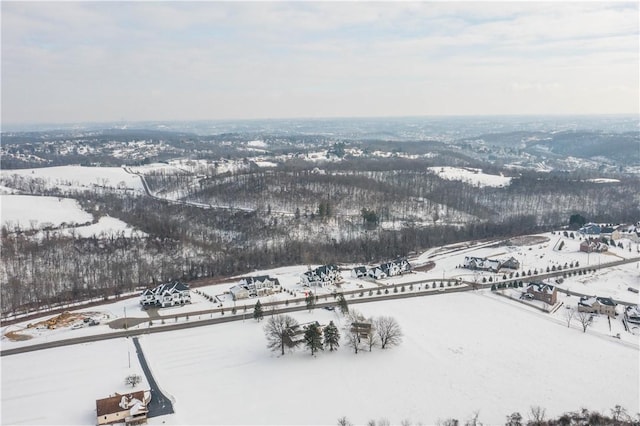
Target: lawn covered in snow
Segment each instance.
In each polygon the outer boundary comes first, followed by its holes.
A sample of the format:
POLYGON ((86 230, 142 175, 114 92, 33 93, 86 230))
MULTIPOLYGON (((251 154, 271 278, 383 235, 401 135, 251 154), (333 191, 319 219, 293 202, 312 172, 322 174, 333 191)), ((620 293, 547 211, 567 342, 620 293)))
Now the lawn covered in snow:
MULTIPOLYGON (((526 413, 533 404, 546 408, 548 416, 583 407, 604 412, 618 403, 631 413, 638 412, 638 346, 598 333, 584 332, 575 324, 570 328, 549 316, 487 292, 477 292, 353 305, 366 316, 390 315, 396 318, 404 331, 404 342, 395 348, 355 354, 343 343, 338 352, 322 352, 314 357, 302 349, 282 357, 267 350, 263 330, 264 322, 246 321, 143 336, 140 341, 159 386, 174 399, 175 415, 150 419, 149 424, 333 424, 343 415, 358 425, 386 417, 393 425, 407 419, 414 423, 432 424, 451 416, 465 421, 477 410, 482 423, 502 424, 506 415, 515 411, 526 413)), ((127 339, 103 342, 2 357, 2 424, 92 424, 95 399, 116 391, 125 391, 122 382, 128 371, 127 339)), ((293 314, 301 323, 311 321, 344 323, 342 315, 318 308, 293 314)), ((132 349, 132 371, 139 368, 132 349)))
POLYGON ((20 169, 2 170, 2 174, 3 178, 11 179, 11 175, 17 175, 23 178, 42 179, 46 182, 46 187, 51 188, 57 187, 63 192, 65 188, 76 189, 88 189, 96 187, 104 187, 124 189, 131 189, 139 191, 143 191, 143 186, 139 177, 133 174, 128 173, 125 169, 118 167, 85 167, 77 165, 65 166, 49 167, 30 169, 20 169))
POLYGON ((41 196, 17 195, 0 195, 1 217, 2 226, 14 226, 18 225, 23 229, 37 229, 47 226, 58 227, 63 223, 70 224, 81 224, 92 221, 93 216, 82 209, 76 200, 65 198, 41 196))

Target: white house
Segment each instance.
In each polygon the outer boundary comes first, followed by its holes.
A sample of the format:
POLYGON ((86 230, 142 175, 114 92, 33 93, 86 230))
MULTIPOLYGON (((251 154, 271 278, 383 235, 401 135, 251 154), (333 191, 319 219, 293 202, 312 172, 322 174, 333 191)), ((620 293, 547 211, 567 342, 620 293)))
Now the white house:
POLYGON ((281 290, 281 287, 278 279, 266 275, 264 276, 248 277, 242 278, 238 284, 230 288, 230 292, 234 300, 267 295, 272 294, 281 290))
POLYGON ((403 258, 379 265, 369 270, 368 275, 375 279, 381 279, 398 275, 411 271, 411 266, 407 259, 403 258))
POLYGON ((500 268, 502 263, 498 260, 468 256, 464 257, 464 267, 469 269, 486 270, 484 271, 497 272, 500 268))
POLYGON ((168 283, 162 284, 152 289, 147 289, 141 294, 140 303, 143 307, 166 307, 183 305, 187 303, 191 303, 191 299, 189 287, 179 281, 173 281, 168 283))
POLYGON ((151 395, 150 391, 137 391, 122 395, 117 393, 113 396, 107 398, 96 400, 96 408, 97 424, 100 425, 120 423, 129 424, 146 423, 147 415, 148 414, 147 405, 151 399, 151 395))
POLYGON ((300 283, 304 286, 313 286, 326 287, 330 285, 334 285, 339 283, 342 281, 342 277, 338 268, 336 265, 324 265, 315 269, 311 269, 300 275, 300 283))

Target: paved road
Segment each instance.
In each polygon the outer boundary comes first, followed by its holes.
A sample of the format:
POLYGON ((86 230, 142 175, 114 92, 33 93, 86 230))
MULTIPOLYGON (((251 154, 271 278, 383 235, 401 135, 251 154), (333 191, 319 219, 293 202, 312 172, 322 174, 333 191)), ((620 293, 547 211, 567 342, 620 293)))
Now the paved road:
POLYGON ((133 337, 133 342, 136 348, 137 354, 139 361, 150 387, 151 393, 151 400, 147 405, 148 413, 147 417, 150 418, 174 413, 171 400, 164 395, 159 388, 149 368, 140 345, 137 337, 133 337))
MULTIPOLYGON (((193 320, 189 321, 158 326, 158 321, 153 322, 156 326, 81 337, 32 345, 0 351, 0 356, 4 356, 57 347, 124 337, 130 337, 145 334, 163 332, 235 321, 247 320, 252 319, 252 306, 248 306, 248 310, 245 314, 240 307, 236 315, 231 315, 229 309, 225 308, 225 315, 221 316, 219 308, 200 312, 193 312, 186 314, 193 320), (210 315, 208 319, 195 320, 197 315, 210 315), (214 318, 215 314, 220 315, 214 318)), ((489 288, 495 283, 483 283, 463 282, 464 285, 445 287, 438 291, 412 291, 393 293, 391 289, 388 295, 358 297, 359 293, 369 293, 366 289, 344 292, 348 296, 354 294, 353 298, 349 297, 348 303, 353 304, 416 297, 431 296, 445 293, 469 291, 475 288, 489 288)), ((269 302, 263 303, 265 315, 278 314, 306 310, 304 299, 297 299, 289 302, 289 307, 272 309, 269 302)), ((499 283, 507 283, 511 281, 521 281, 526 282, 559 276, 570 270, 550 272, 504 281, 500 280, 499 283)), ((600 269, 640 261, 640 257, 631 259, 626 259, 597 266, 580 267, 571 270, 583 270, 600 269)), ((408 283, 404 283, 397 286, 419 285, 426 283, 441 282, 441 279, 430 279, 408 283)), ((316 308, 321 308, 325 306, 333 306, 337 303, 328 297, 316 304, 316 308)), ((630 303, 616 300, 619 304, 630 305, 630 303)), ((578 296, 585 296, 579 293, 571 292, 571 294, 578 296)), ((166 317, 167 323, 175 317, 166 317)))

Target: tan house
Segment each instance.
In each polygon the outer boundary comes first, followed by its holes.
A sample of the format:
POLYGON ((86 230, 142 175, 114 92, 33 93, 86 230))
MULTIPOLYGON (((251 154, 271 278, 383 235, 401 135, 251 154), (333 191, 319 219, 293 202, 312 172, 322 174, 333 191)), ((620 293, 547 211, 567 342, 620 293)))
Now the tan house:
POLYGON ((526 293, 531 295, 533 299, 542 301, 550 305, 554 305, 557 300, 557 289, 553 286, 548 284, 542 283, 533 282, 528 285, 526 293))
POLYGON ((600 297, 590 297, 586 296, 581 298, 578 304, 578 311, 591 313, 604 314, 610 317, 615 317, 616 313, 616 308, 617 304, 610 298, 600 297))
POLYGON ((148 410, 147 409, 147 404, 150 400, 151 396, 149 391, 137 391, 122 395, 117 393, 113 396, 107 398, 96 400, 97 425, 103 425, 116 423, 135 424, 146 423, 148 410))

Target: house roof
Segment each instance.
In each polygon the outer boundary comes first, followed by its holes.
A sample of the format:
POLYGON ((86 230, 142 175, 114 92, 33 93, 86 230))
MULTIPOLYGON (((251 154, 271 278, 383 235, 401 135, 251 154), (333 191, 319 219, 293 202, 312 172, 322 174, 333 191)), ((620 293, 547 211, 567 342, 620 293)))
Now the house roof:
POLYGON ((527 290, 530 289, 538 293, 542 293, 551 294, 555 289, 553 285, 551 285, 544 283, 534 282, 532 282, 528 285, 527 290))
POLYGON ((127 398, 128 401, 136 400, 140 401, 144 403, 145 399, 145 392, 141 390, 129 393, 122 395, 117 393, 113 396, 102 399, 96 400, 96 412, 98 417, 115 413, 121 412, 129 409, 129 407, 125 408, 121 407, 121 403, 123 399, 123 396, 127 398))
POLYGON ((366 272, 366 267, 364 266, 361 266, 353 268, 354 271, 359 272, 366 272))

